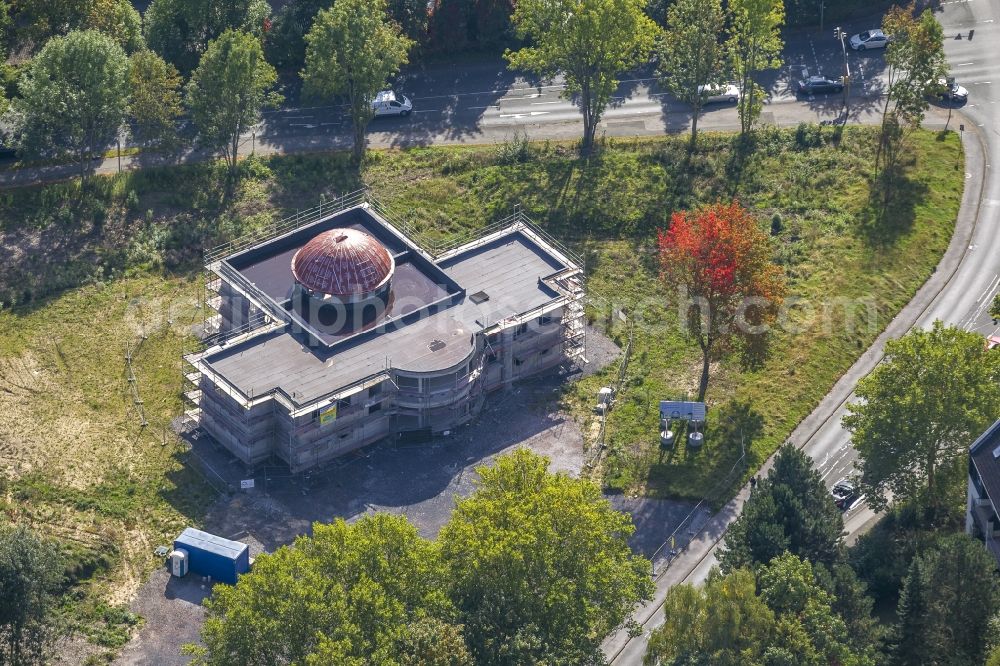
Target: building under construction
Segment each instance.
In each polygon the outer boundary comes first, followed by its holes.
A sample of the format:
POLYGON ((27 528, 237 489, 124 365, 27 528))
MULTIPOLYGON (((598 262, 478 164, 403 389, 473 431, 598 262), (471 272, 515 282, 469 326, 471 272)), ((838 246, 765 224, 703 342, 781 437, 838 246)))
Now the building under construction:
POLYGON ((280 223, 266 233, 228 245, 207 255, 211 313, 204 350, 187 356, 190 412, 205 431, 250 466, 276 455, 296 473, 386 437, 421 439, 451 430, 475 417, 494 392, 509 388, 513 382, 561 364, 584 362, 583 274, 581 261, 518 213, 451 247, 425 248, 378 203, 359 192, 280 223))

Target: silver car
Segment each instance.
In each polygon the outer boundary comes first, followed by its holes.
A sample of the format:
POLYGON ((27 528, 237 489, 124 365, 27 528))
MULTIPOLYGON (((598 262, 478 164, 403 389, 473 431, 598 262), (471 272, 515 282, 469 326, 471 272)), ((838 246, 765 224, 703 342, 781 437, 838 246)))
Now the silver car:
POLYGON ((850 39, 850 44, 852 48, 858 51, 864 51, 868 49, 872 49, 885 48, 890 41, 888 36, 880 29, 873 29, 854 35, 850 39))
POLYGON ((730 83, 728 84, 711 84, 698 86, 698 90, 699 94, 704 95, 706 103, 735 103, 740 99, 741 91, 737 85, 730 83))

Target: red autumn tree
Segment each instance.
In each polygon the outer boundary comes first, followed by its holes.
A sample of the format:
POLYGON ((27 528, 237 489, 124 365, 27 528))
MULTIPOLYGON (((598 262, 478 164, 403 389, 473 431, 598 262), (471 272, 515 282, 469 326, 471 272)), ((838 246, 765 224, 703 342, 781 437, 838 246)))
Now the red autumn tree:
POLYGON ((784 272, 772 263, 769 237, 750 213, 735 201, 729 204, 715 204, 698 210, 673 213, 670 228, 657 234, 662 278, 668 287, 676 291, 680 309, 690 332, 695 336, 704 355, 698 400, 703 402, 708 385, 710 360, 719 349, 741 337, 749 342, 766 331, 766 325, 774 321, 785 292, 784 272))

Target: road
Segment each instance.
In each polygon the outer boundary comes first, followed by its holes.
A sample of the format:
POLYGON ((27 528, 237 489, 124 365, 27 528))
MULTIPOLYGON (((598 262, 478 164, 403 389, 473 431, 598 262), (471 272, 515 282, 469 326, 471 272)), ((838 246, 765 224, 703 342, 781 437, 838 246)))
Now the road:
MULTIPOLYGON (((501 142, 520 132, 535 140, 577 140, 581 133, 580 112, 573 102, 562 97, 564 86, 561 81, 543 82, 510 73, 499 59, 415 69, 400 77, 395 87, 414 101, 414 113, 406 118, 378 118, 369 125, 369 142, 372 147, 398 147, 437 144, 501 142)), ((836 78, 844 69, 839 42, 831 34, 806 34, 788 39, 785 52, 786 66, 761 80, 770 93, 761 121, 784 126, 807 122, 833 121, 844 111, 841 94, 798 100, 793 93, 793 83, 804 74, 823 74, 836 78)), ((242 137, 241 153, 276 154, 345 149, 351 146, 349 123, 341 106, 307 106, 268 111, 259 125, 242 137)), ((687 131, 691 120, 688 107, 672 99, 657 84, 649 67, 624 78, 598 129, 598 136, 640 136, 687 131)), ((852 53, 851 122, 876 123, 881 89, 882 56, 876 53, 861 58, 852 53)), ((73 178, 79 173, 73 164, 29 168, 0 170, 0 188, 73 178)), ((212 159, 213 155, 195 150, 171 157, 148 154, 121 157, 122 170, 212 159)), ((702 130, 731 130, 740 127, 734 104, 714 104, 707 107, 698 124, 702 130)), ((95 161, 90 168, 93 173, 110 174, 119 170, 119 160, 112 158, 95 161)), ((866 27, 847 25, 848 32, 866 27)))
MULTIPOLYGON (((852 472, 856 454, 841 423, 856 383, 880 361, 885 341, 900 336, 912 327, 928 328, 937 320, 988 336, 998 331, 987 310, 1000 281, 1000 174, 994 166, 1000 153, 1000 65, 995 45, 1000 43, 1000 10, 995 3, 972 0, 944 1, 938 16, 946 35, 945 49, 952 73, 970 92, 970 102, 952 120, 952 126, 964 124, 963 142, 967 153, 967 184, 953 240, 935 274, 803 423, 794 431, 790 439, 813 459, 828 485, 852 472)), ((657 580, 657 591, 652 602, 637 611, 634 617, 643 627, 643 634, 631 640, 622 632, 609 638, 604 647, 610 662, 616 665, 641 664, 649 631, 663 623, 662 600, 670 586, 681 582, 697 584, 703 582, 714 565, 720 540, 750 493, 745 487, 736 498, 720 511, 681 557, 657 580)), ((845 526, 849 541, 877 518, 870 509, 862 505, 845 515, 845 526)), ((932 126, 943 115, 938 109, 930 120, 932 126)))

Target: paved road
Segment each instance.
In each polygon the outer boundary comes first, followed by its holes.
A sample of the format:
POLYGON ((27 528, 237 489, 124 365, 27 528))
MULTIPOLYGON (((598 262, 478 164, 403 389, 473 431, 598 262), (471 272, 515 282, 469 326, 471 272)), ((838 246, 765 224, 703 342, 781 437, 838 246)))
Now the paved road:
MULTIPOLYGON (((999 330, 988 315, 989 304, 1000 282, 1000 174, 993 164, 1000 156, 1000 63, 995 45, 1000 43, 1000 9, 993 3, 969 0, 943 2, 939 15, 947 39, 945 48, 953 75, 970 90, 970 102, 950 122, 965 125, 963 140, 967 155, 967 184, 953 240, 935 274, 806 420, 792 434, 791 441, 805 450, 814 460, 829 486, 853 471, 856 454, 840 422, 857 382, 879 362, 886 339, 898 337, 914 326, 928 328, 936 320, 988 335, 999 330)), ((638 610, 635 617, 644 627, 643 635, 630 640, 623 633, 611 637, 604 646, 612 665, 641 664, 649 631, 665 621, 659 605, 670 586, 682 582, 701 584, 716 563, 717 545, 750 492, 745 487, 737 498, 724 507, 692 545, 657 582, 657 593, 652 603, 638 610)), ((849 540, 877 519, 871 510, 862 505, 844 517, 849 540)), ((933 126, 947 120, 947 110, 937 109, 932 112, 928 122, 933 126)))
MULTIPOLYGON (((406 118, 375 119, 369 129, 370 146, 387 147, 457 143, 495 143, 522 132, 532 139, 578 139, 581 133, 580 112, 573 102, 562 97, 564 86, 559 80, 543 82, 510 73, 499 59, 415 69, 400 78, 395 86, 414 101, 414 113, 406 118)), ((804 74, 824 74, 835 78, 844 70, 840 44, 829 34, 805 34, 788 39, 785 55, 788 65, 762 79, 770 94, 763 116, 765 122, 781 125, 834 120, 843 112, 842 95, 796 99, 792 84, 804 74)), ((351 145, 349 124, 341 106, 311 106, 269 111, 258 128, 242 137, 241 153, 269 154, 344 149, 351 145)), ((662 91, 648 68, 623 79, 598 131, 599 136, 635 136, 687 131, 690 123, 689 109, 662 91)), ((879 53, 861 58, 852 53, 851 122, 875 122, 882 85, 882 59, 879 53)), ((74 165, 0 171, 0 188, 73 178, 78 174, 74 165)), ((730 130, 740 127, 734 104, 709 105, 698 124, 702 130, 730 130)), ((176 158, 147 154, 121 158, 122 169, 199 161, 213 157, 203 151, 190 151, 176 158)), ((94 161, 92 172, 106 174, 119 170, 117 158, 94 161)), ((865 27, 847 25, 848 31, 865 27)))

